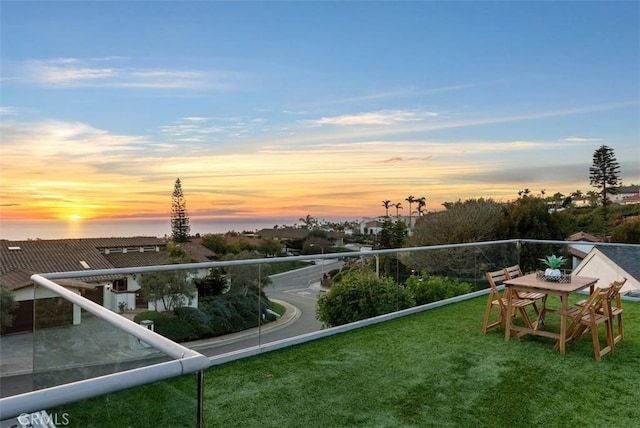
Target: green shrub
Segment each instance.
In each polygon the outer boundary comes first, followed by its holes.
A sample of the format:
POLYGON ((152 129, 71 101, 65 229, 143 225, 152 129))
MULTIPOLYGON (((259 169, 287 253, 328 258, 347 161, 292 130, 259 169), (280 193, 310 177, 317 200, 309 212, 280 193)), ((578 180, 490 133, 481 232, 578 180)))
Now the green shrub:
POLYGON ((317 318, 327 326, 336 326, 404 309, 414 305, 414 301, 411 295, 404 287, 397 284, 390 278, 378 278, 374 273, 367 271, 363 272, 351 272, 344 275, 341 282, 334 284, 329 292, 319 298, 318 303, 317 318))
POLYGON ((240 315, 232 303, 225 294, 215 299, 207 302, 206 306, 202 307, 203 312, 208 316, 210 320, 219 319, 225 320, 225 322, 221 324, 217 321, 216 326, 211 326, 212 330, 221 330, 221 325, 224 325, 227 330, 221 333, 224 334, 236 331, 241 328, 243 323, 240 315))
POLYGON ((619 225, 614 228, 611 234, 611 242, 626 243, 640 243, 640 219, 628 221, 619 225))
POLYGON ((461 282, 457 280, 444 277, 429 276, 424 274, 421 276, 411 275, 406 282, 407 289, 415 299, 417 305, 420 305, 437 301, 472 292, 472 285, 466 282, 461 282))
POLYGON ((226 294, 201 302, 201 310, 208 317, 210 330, 213 335, 217 335, 235 332, 258 326, 259 313, 263 322, 267 322, 275 320, 276 316, 267 313, 267 310, 272 303, 264 296, 261 297, 261 309, 258 313, 258 295, 250 292, 246 294, 237 292, 231 292, 226 294))
POLYGON ((157 326, 155 331, 164 336, 176 342, 182 342, 199 339, 199 337, 188 322, 177 318, 170 318, 169 321, 161 326, 157 326))
POLYGON ((168 322, 169 317, 166 313, 155 311, 147 311, 137 314, 134 318, 134 322, 139 323, 144 320, 148 320, 153 321, 155 325, 159 325, 168 322))
POLYGON ((209 317, 204 313, 198 309, 193 307, 179 307, 173 310, 175 315, 179 320, 186 322, 192 329, 196 338, 203 338, 210 337, 212 332, 211 330, 209 317))
POLYGON ((233 331, 233 327, 231 323, 225 318, 221 316, 217 315, 213 315, 210 319, 209 323, 212 334, 214 336, 224 335, 233 331))
MULTIPOLYGON (((154 331, 159 334, 177 342, 182 342, 190 340, 197 340, 199 337, 196 330, 190 322, 179 318, 172 312, 147 311, 136 315, 134 318, 134 322, 139 323, 144 320, 149 320, 154 322, 154 331)), ((208 327, 208 319, 205 325, 208 327)))

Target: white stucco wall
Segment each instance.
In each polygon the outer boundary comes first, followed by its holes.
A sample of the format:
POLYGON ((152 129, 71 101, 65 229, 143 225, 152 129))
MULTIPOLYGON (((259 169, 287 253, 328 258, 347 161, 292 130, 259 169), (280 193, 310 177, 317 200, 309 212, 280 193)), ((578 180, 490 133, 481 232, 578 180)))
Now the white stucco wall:
MULTIPOLYGON (((34 293, 34 286, 29 286, 14 291, 14 301, 21 301, 34 300, 35 296, 34 293)), ((47 298, 60 297, 59 295, 43 287, 38 287, 37 292, 37 298, 47 298)), ((77 289, 68 289, 76 294, 80 294, 77 289)))

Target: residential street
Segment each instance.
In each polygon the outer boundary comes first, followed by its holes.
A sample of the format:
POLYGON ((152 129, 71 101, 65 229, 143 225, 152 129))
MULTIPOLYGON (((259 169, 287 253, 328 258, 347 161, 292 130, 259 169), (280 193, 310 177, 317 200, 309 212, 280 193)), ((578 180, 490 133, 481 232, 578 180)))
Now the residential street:
POLYGON ((321 292, 318 285, 323 271, 327 272, 341 266, 342 262, 335 260, 325 260, 324 266, 317 265, 272 276, 272 284, 268 286, 265 292, 270 299, 286 302, 294 307, 297 312, 294 320, 274 328, 266 325, 259 338, 257 329, 244 333, 238 333, 237 337, 217 342, 213 342, 208 346, 200 346, 196 349, 205 356, 214 356, 295 336, 321 330, 322 324, 315 318, 317 297, 321 292))

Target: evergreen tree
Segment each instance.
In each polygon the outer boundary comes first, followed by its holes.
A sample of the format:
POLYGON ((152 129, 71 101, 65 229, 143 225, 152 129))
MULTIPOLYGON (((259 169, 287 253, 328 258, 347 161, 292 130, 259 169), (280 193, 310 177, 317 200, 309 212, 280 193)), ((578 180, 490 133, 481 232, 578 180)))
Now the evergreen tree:
POLYGON ((172 196, 171 224, 172 234, 172 238, 174 242, 185 242, 189 241, 190 231, 189 219, 180 179, 178 177, 175 182, 174 189, 172 196))
POLYGON ((606 236, 607 209, 608 195, 617 193, 617 188, 620 186, 619 173, 620 168, 615 156, 614 150, 606 145, 603 145, 595 151, 593 155, 593 164, 590 169, 590 184, 600 190, 603 207, 603 217, 605 228, 604 233, 606 236))

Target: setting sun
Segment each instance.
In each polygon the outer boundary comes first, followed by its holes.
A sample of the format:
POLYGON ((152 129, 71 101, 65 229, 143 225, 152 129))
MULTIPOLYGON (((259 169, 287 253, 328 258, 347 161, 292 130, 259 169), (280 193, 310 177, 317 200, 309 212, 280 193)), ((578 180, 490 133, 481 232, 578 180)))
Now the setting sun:
POLYGON ((72 214, 68 216, 68 220, 73 221, 77 221, 82 220, 82 216, 81 216, 77 214, 72 214))

